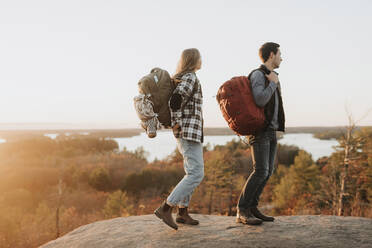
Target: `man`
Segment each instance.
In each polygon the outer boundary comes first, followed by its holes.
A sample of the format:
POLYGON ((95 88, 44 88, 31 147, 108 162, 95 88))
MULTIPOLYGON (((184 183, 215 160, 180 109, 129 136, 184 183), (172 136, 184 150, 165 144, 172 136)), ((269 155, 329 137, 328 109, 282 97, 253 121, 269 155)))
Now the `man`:
POLYGON ((259 69, 255 70, 249 75, 254 99, 257 106, 264 108, 266 123, 264 129, 258 133, 248 137, 251 148, 253 164, 254 169, 242 190, 237 208, 237 222, 252 225, 258 225, 265 221, 274 221, 274 217, 266 216, 257 209, 258 203, 261 194, 268 180, 272 174, 274 169, 274 164, 277 146, 276 131, 284 131, 285 127, 285 120, 278 74, 272 70, 279 68, 282 58, 279 44, 269 42, 262 45, 259 51, 259 55, 263 63, 259 69))

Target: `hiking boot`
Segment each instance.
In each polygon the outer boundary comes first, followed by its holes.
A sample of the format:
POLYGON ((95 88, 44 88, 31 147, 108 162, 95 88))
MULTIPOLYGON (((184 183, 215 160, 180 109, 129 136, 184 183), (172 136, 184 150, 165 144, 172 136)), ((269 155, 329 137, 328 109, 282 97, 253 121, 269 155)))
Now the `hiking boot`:
POLYGON ((255 217, 264 221, 269 221, 271 222, 275 220, 275 218, 270 216, 267 216, 263 214, 259 211, 257 207, 253 207, 255 208, 251 208, 250 210, 253 216, 255 216, 255 217))
POLYGON ((262 224, 263 221, 259 219, 258 220, 255 216, 254 217, 250 211, 250 209, 244 210, 239 210, 238 208, 236 220, 237 223, 241 223, 249 225, 258 225, 262 224))
POLYGON ((192 218, 188 213, 188 208, 186 207, 184 208, 178 208, 178 212, 177 214, 176 221, 177 223, 181 223, 191 225, 198 225, 199 223, 199 221, 192 218))
POLYGON ((172 215, 172 207, 165 202, 162 205, 154 211, 154 214, 159 218, 166 224, 177 231, 178 227, 176 223, 174 221, 172 215))

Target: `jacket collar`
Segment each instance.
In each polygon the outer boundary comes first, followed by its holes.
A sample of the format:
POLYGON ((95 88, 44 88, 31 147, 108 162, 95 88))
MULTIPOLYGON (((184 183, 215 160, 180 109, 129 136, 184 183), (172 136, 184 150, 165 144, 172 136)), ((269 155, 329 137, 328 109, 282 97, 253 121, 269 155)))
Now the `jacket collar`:
POLYGON ((261 70, 266 74, 270 74, 272 72, 263 64, 258 68, 261 70))

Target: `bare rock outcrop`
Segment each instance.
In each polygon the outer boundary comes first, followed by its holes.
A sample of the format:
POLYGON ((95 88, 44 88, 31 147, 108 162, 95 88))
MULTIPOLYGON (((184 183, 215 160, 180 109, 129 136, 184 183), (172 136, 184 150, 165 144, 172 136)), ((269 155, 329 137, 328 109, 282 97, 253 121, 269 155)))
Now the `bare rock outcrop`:
POLYGON ((82 226, 57 239, 45 244, 41 248, 103 248, 160 247, 164 248, 171 247, 183 248, 202 247, 225 248, 234 247, 275 247, 279 248, 306 247, 326 247, 349 248, 353 247, 372 248, 372 219, 355 217, 319 216, 277 216, 275 222, 266 222, 259 226, 251 226, 235 223, 235 217, 207 215, 191 215, 200 221, 200 226, 179 225, 178 231, 171 229, 153 215, 124 217, 101 221, 82 226))

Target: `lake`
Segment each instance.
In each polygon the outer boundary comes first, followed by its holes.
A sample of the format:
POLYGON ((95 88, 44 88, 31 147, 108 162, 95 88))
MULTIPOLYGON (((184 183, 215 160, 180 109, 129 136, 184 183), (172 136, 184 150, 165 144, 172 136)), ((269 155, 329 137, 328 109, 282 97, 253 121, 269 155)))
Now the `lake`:
MULTIPOLYGON (((142 133, 139 135, 128 138, 113 138, 119 145, 119 149, 122 150, 125 146, 128 151, 133 151, 142 146, 147 153, 148 151, 148 161, 152 161, 156 158, 161 160, 171 154, 176 148, 176 142, 172 132, 170 131, 158 132, 157 136, 153 139, 148 138, 146 134, 142 133)), ((312 154, 313 159, 316 160, 323 156, 328 156, 334 152, 333 146, 339 143, 335 140, 322 140, 314 138, 312 134, 300 133, 294 134, 284 134, 283 138, 279 140, 279 143, 289 145, 295 145, 312 154)), ((226 136, 205 136, 204 141, 204 145, 209 143, 211 149, 216 145, 223 145, 232 140, 233 139, 238 140, 239 138, 234 135, 230 135, 226 136)))
MULTIPOLYGON (((142 133, 139 135, 127 138, 113 138, 118 144, 121 151, 125 146, 128 151, 133 151, 142 146, 147 153, 147 158, 150 162, 155 160, 155 158, 160 160, 163 159, 172 153, 176 148, 176 142, 172 132, 170 131, 160 131, 154 139, 148 138, 146 134, 142 133)), ((278 141, 280 144, 291 145, 295 145, 304 150, 312 154, 313 159, 316 160, 321 157, 331 155, 334 151, 333 147, 339 144, 336 140, 322 140, 314 138, 312 134, 302 133, 295 133, 293 134, 284 134, 283 138, 278 141)), ((205 136, 203 145, 210 144, 210 149, 217 145, 224 145, 228 142, 234 139, 239 140, 238 136, 234 135, 229 135, 225 136, 205 136)), ((51 133, 46 133, 44 135, 53 139, 57 137, 59 134, 51 133)), ((0 139, 0 144, 7 141, 3 139, 0 139)), ((82 134, 87 135, 90 133, 81 133, 82 134)), ((67 131, 65 135, 70 135, 67 131)))
POLYGON ((283 138, 279 140, 280 145, 281 144, 288 145, 295 145, 304 150, 312 154, 313 159, 316 160, 321 157, 330 155, 335 151, 333 147, 338 145, 338 144, 337 140, 333 139, 329 140, 321 140, 313 137, 313 134, 299 133, 295 134, 284 134, 283 138))

